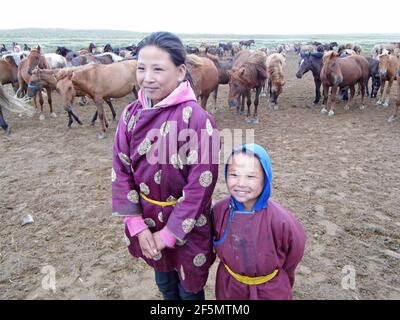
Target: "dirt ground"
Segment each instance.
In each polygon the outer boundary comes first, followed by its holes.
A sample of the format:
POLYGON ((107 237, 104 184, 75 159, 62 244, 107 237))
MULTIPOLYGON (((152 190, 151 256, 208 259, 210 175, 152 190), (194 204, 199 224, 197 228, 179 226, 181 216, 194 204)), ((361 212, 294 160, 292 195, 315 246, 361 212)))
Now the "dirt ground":
MULTIPOLYGON (((320 106, 313 108, 314 88, 311 73, 300 80, 295 77, 298 59, 295 55, 288 55, 285 73, 286 83, 279 102, 280 109, 275 111, 268 108, 266 97, 262 97, 259 108, 260 124, 251 126, 227 107, 228 86, 220 87, 217 111, 214 115, 219 129, 255 129, 255 142, 268 148, 272 161, 274 175, 272 197, 293 212, 304 226, 308 236, 305 255, 298 269, 294 292, 295 299, 400 299, 400 165, 400 121, 387 123, 392 108, 376 107, 375 102, 368 98, 365 112, 355 108, 345 112, 341 101, 334 117, 319 114, 320 106)), ((66 128, 67 118, 58 102, 58 94, 53 94, 58 118, 51 118, 45 103, 45 120, 33 119, 6 112, 5 117, 12 127, 12 133, 8 138, 0 131, 0 299, 162 299, 155 285, 153 271, 144 262, 131 257, 126 249, 121 220, 111 216, 111 151, 116 122, 112 122, 105 140, 97 140, 98 126, 90 127, 90 119, 96 109, 91 105, 74 107, 84 124, 80 127, 66 128), (19 221, 24 214, 31 214, 35 220, 33 224, 22 227, 19 221), (55 272, 55 292, 49 289, 49 269, 55 272)), ((206 288, 206 298, 215 300, 214 289, 216 264, 213 264, 206 288)), ((213 198, 218 201, 226 194, 221 165, 220 176, 213 198)), ((132 96, 114 101, 119 115, 132 96)), ((397 90, 392 89, 392 99, 397 90)))

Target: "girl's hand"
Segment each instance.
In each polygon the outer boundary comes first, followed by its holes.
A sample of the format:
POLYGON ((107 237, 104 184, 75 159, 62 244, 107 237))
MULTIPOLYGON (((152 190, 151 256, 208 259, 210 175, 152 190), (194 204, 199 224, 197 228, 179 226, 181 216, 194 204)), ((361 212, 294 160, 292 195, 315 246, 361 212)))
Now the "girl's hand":
POLYGON ((143 254, 146 258, 151 259, 155 257, 159 252, 157 249, 156 243, 154 239, 153 235, 149 229, 144 230, 138 234, 138 238, 141 249, 143 254))
POLYGON ((156 246, 157 250, 160 251, 167 247, 166 246, 164 242, 160 236, 160 232, 158 231, 154 233, 153 236, 156 246))

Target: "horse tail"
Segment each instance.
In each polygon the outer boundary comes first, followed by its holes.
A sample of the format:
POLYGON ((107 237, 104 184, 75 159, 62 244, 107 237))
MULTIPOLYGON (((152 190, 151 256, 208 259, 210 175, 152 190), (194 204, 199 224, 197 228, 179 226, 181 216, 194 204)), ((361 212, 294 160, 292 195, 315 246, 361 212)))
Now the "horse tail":
POLYGON ((193 67, 199 67, 203 65, 203 62, 201 58, 196 55, 192 54, 188 54, 186 58, 186 63, 193 67))
POLYGON ((0 86, 0 102, 1 106, 2 106, 9 111, 17 113, 22 113, 27 115, 31 117, 35 114, 35 110, 32 106, 9 95, 5 92, 2 86, 0 86))

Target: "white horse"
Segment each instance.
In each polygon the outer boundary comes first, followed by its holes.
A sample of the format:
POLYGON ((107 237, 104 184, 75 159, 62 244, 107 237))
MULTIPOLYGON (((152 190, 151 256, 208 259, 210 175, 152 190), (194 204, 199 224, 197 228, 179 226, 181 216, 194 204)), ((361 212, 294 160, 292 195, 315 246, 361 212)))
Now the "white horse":
POLYGON ((44 56, 48 64, 50 69, 61 68, 63 68, 67 66, 67 63, 66 58, 58 54, 54 53, 45 53, 44 56))

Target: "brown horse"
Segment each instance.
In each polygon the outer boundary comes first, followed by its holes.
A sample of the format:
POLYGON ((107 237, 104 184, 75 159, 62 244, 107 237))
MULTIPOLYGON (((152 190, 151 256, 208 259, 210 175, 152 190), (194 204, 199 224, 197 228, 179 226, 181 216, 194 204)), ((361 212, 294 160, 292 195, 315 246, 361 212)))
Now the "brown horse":
POLYGON ((396 78, 396 74, 400 67, 400 59, 396 55, 385 53, 379 55, 379 72, 381 83, 380 93, 380 97, 376 104, 385 106, 383 107, 388 107, 389 103, 390 93, 393 82, 396 78), (387 80, 388 84, 385 92, 385 86, 387 80))
POLYGON ((228 102, 230 107, 237 107, 237 114, 239 111, 240 99, 241 101, 241 115, 244 110, 244 98, 247 97, 247 117, 246 122, 255 124, 259 123, 257 115, 257 110, 259 102, 259 95, 267 77, 266 64, 266 54, 260 51, 252 52, 245 50, 239 52, 233 61, 232 70, 228 71, 230 79, 229 84, 229 93, 228 102), (250 118, 251 92, 254 87, 256 90, 256 94, 254 102, 254 108, 253 119, 250 118))
POLYGON ((277 100, 282 91, 285 83, 284 78, 284 73, 283 69, 285 64, 285 59, 283 55, 279 53, 273 53, 267 57, 266 61, 267 75, 269 97, 269 102, 273 107, 277 111, 277 100))
POLYGON ((400 71, 399 69, 397 76, 397 97, 395 107, 394 107, 392 115, 389 117, 388 121, 390 122, 394 121, 397 117, 398 110, 400 106, 400 71))
MULTIPOLYGON (((206 57, 200 57, 196 55, 188 54, 186 60, 186 64, 189 72, 193 80, 194 88, 197 97, 201 99, 201 105, 205 111, 207 107, 207 103, 210 93, 218 89, 218 70, 213 61, 206 57)), ((216 110, 216 96, 214 93, 214 110, 216 110)))
MULTIPOLYGON (((34 68, 38 67, 42 69, 49 69, 48 65, 45 58, 41 53, 40 47, 35 48, 31 50, 31 51, 27 58, 23 59, 20 63, 18 67, 18 76, 19 88, 17 92, 17 96, 25 96, 27 89, 27 87, 30 82, 31 75, 34 68)), ((39 119, 44 121, 43 108, 43 104, 44 102, 41 89, 39 90, 34 98, 35 107, 38 109, 37 98, 39 98, 40 108, 40 115, 39 119)), ((49 105, 51 117, 56 117, 56 115, 53 111, 52 103, 51 90, 50 88, 45 88, 47 93, 47 98, 49 105)))
POLYGON ((104 138, 106 130, 105 126, 106 122, 104 115, 103 102, 105 98, 120 98, 125 96, 131 92, 137 97, 136 89, 138 86, 136 76, 137 60, 129 60, 107 65, 95 64, 87 65, 76 68, 69 68, 60 70, 57 75, 57 89, 61 97, 61 100, 65 108, 71 109, 75 96, 80 92, 85 94, 95 101, 101 124, 101 132, 98 138, 104 138))
POLYGON ((327 113, 327 104, 329 91, 329 87, 332 87, 331 94, 331 104, 329 113, 330 117, 334 115, 334 109, 336 100, 336 96, 338 89, 350 87, 351 96, 344 109, 348 110, 355 93, 355 86, 358 82, 361 93, 361 104, 360 108, 362 111, 365 107, 364 105, 365 85, 369 76, 369 68, 368 61, 362 55, 354 55, 343 58, 339 58, 338 52, 330 51, 323 56, 323 66, 321 72, 321 78, 323 86, 324 106, 321 111, 321 113, 327 113))
POLYGON ((253 43, 253 45, 255 45, 255 41, 253 40, 241 40, 243 41, 239 41, 239 46, 242 47, 244 46, 247 49, 249 49, 253 43))
POLYGON ((18 88, 18 67, 15 62, 15 61, 12 56, 8 56, 0 60, 0 82, 3 86, 4 85, 11 83, 13 87, 15 92, 18 88))

